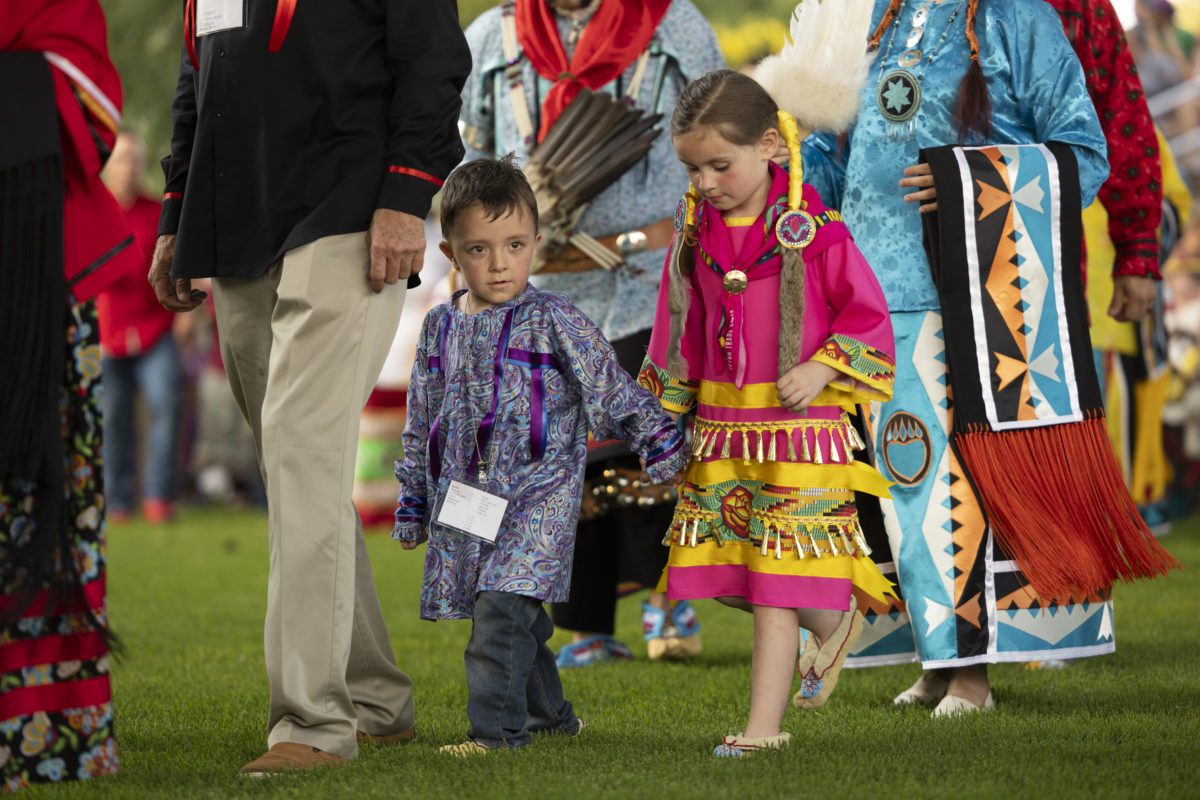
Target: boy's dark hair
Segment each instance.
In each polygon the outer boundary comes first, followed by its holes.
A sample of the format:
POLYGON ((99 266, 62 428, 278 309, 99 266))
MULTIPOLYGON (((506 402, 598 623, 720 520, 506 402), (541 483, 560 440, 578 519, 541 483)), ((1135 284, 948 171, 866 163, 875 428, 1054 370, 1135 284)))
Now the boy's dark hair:
POLYGON ((525 175, 517 165, 514 154, 510 153, 497 159, 478 159, 463 164, 453 171, 443 187, 440 210, 442 237, 449 242, 453 233, 456 220, 463 210, 476 203, 481 204, 490 221, 518 210, 523 210, 531 216, 536 227, 539 220, 535 195, 525 175))

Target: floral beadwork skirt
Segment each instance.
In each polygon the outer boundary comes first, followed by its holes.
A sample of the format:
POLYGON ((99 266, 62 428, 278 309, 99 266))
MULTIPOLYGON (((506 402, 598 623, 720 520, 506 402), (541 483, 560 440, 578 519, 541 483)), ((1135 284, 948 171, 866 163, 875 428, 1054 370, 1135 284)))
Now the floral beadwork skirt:
MULTIPOLYGON (((112 715, 108 649, 102 636, 90 627, 83 612, 46 617, 46 595, 39 595, 20 621, 11 629, 0 631, 0 793, 15 791, 29 784, 91 778, 116 772, 118 765, 112 715)), ((87 603, 99 620, 105 621, 105 568, 100 448, 102 431, 99 390, 100 366, 99 338, 94 303, 74 305, 67 315, 66 358, 61 406, 66 465, 67 521, 72 527, 73 553, 87 603)), ((0 583, 4 583, 4 603, 12 576, 3 573, 6 556, 31 541, 34 524, 34 485, 21 481, 0 481, 0 583)))
POLYGON ((854 590, 883 602, 894 589, 869 557, 856 512, 855 490, 886 495, 886 483, 874 469, 839 452, 840 462, 819 464, 789 462, 782 457, 787 447, 774 446, 775 456, 742 460, 736 446, 728 459, 718 446, 718 457, 704 462, 702 453, 690 463, 679 491, 679 500, 665 543, 670 545, 666 586, 672 601, 739 596, 753 605, 847 611, 854 590))

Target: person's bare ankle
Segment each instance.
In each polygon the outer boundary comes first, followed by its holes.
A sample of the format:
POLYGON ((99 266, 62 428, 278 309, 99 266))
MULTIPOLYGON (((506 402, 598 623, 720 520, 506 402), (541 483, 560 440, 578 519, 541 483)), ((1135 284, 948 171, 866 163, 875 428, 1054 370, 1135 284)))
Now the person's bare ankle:
POLYGON ((768 726, 754 727, 748 724, 743 735, 745 738, 752 739, 771 737, 780 735, 781 731, 776 725, 774 731, 768 726))
POLYGON ((948 686, 948 694, 965 699, 978 706, 982 706, 990 691, 990 684, 986 671, 972 668, 964 668, 951 671, 948 686))
POLYGON ((842 621, 842 613, 833 611, 829 611, 820 615, 814 627, 810 630, 818 646, 822 646, 837 630, 842 621))

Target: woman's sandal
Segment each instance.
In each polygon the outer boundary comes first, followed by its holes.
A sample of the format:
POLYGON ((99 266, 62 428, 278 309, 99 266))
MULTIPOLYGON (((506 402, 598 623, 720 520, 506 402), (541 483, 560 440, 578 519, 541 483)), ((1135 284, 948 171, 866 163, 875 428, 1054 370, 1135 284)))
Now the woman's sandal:
POLYGON ((757 751, 772 750, 778 750, 788 745, 790 738, 790 734, 785 732, 774 736, 754 738, 745 737, 744 734, 731 735, 724 737, 722 742, 713 750, 713 755, 717 757, 741 757, 757 751))
POLYGON ((947 693, 931 714, 935 718, 947 718, 967 714, 992 711, 994 707, 994 697, 990 690, 983 703, 979 705, 965 698, 947 693))
POLYGON ((851 595, 849 608, 832 635, 819 648, 811 638, 798 662, 798 671, 801 677, 801 689, 793 696, 793 705, 805 710, 814 710, 823 706, 835 687, 846 658, 861 634, 863 619, 857 611, 857 599, 851 595))
POLYGON ((927 671, 908 689, 895 697, 893 702, 897 706, 920 705, 932 708, 938 705, 947 695, 948 681, 940 673, 933 671, 927 671))

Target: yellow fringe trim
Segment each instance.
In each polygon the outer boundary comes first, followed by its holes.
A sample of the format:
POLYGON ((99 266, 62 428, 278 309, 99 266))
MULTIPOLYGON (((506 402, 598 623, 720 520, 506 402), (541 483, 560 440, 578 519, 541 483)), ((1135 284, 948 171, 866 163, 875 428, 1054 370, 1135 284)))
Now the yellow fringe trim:
POLYGON ((853 451, 865 449, 865 445, 849 419, 843 416, 842 420, 785 420, 758 422, 739 422, 717 421, 701 418, 696 420, 692 444, 692 456, 697 459, 708 459, 716 455, 723 459, 730 459, 734 443, 740 444, 742 464, 774 462, 811 462, 823 465, 826 456, 835 463, 853 463, 853 451), (802 444, 798 452, 792 433, 800 430, 802 444), (822 431, 828 443, 826 449, 821 446, 822 431), (780 433, 785 441, 783 449, 779 445, 780 433), (812 448, 808 432, 812 431, 812 448))
POLYGON ((833 556, 867 557, 871 554, 857 517, 836 523, 831 517, 804 517, 753 512, 752 519, 760 523, 765 533, 757 537, 753 535, 741 543, 719 539, 720 513, 706 510, 689 503, 679 503, 672 522, 663 543, 681 547, 696 547, 700 544, 711 542, 720 547, 727 545, 754 545, 763 557, 773 556, 777 560, 783 560, 785 552, 802 560, 809 556, 818 559, 833 556))

